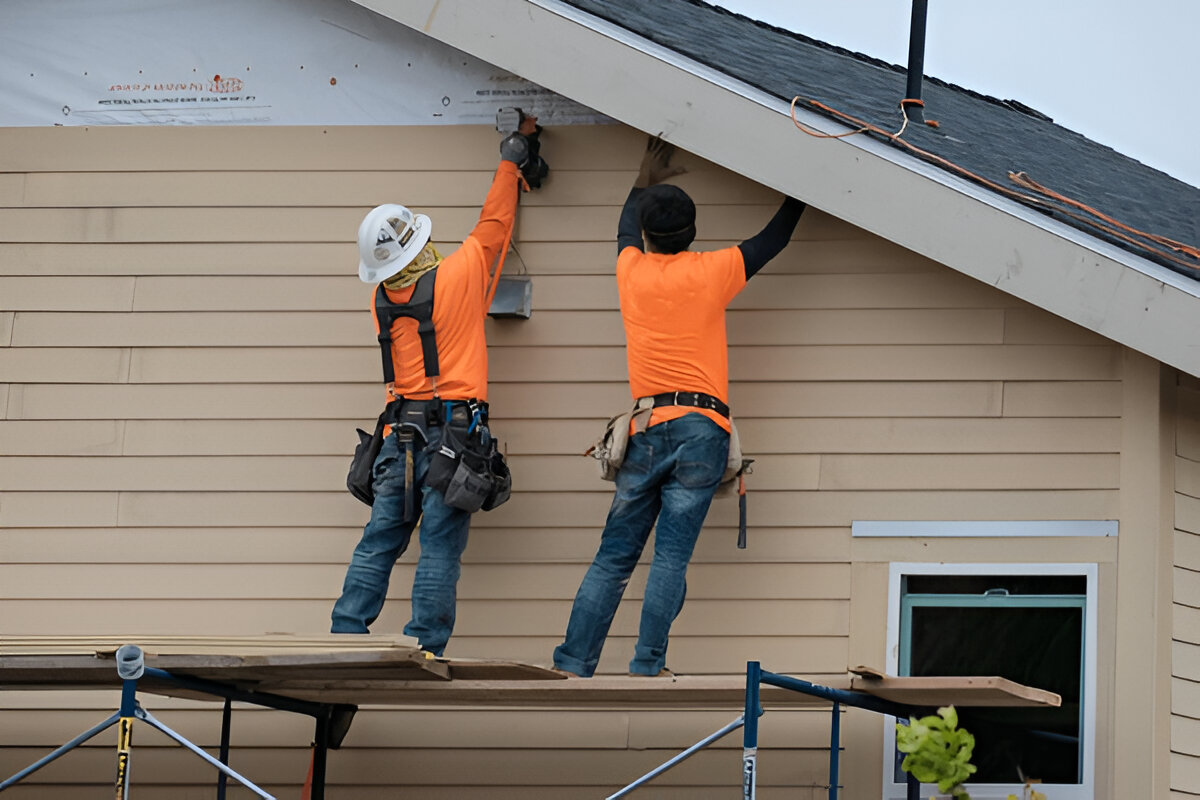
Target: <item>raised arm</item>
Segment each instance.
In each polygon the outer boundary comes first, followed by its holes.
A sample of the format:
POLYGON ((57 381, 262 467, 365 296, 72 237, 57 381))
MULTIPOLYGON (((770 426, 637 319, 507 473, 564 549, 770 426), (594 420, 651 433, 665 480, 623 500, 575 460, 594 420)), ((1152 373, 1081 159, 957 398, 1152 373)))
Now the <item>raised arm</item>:
POLYGON ((536 137, 539 130, 536 125, 537 117, 523 116, 519 131, 507 137, 500 145, 501 160, 486 198, 478 222, 470 234, 483 247, 486 263, 491 264, 500 252, 514 225, 520 188, 521 166, 531 157, 530 137, 536 137))
POLYGON ((742 253, 747 281, 768 262, 782 251, 787 244, 807 204, 787 196, 777 212, 760 233, 738 245, 742 253))
POLYGON ((618 225, 618 253, 631 246, 641 250, 643 246, 642 234, 636 211, 637 201, 643 189, 686 171, 683 167, 670 167, 670 160, 676 148, 655 135, 648 139, 646 148, 637 177, 622 209, 618 225))

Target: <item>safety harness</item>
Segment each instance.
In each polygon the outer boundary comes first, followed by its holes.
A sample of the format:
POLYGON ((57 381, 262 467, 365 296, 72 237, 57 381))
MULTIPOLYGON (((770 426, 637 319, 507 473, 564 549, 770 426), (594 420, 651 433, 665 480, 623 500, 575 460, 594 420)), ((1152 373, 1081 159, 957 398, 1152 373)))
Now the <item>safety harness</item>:
POLYGON ((391 328, 397 318, 411 318, 417 320, 426 377, 435 378, 440 374, 435 330, 433 323, 434 292, 437 272, 436 266, 417 280, 410 299, 405 303, 395 303, 390 300, 382 283, 377 288, 375 298, 375 309, 379 327, 378 339, 381 350, 383 375, 385 382, 390 388, 394 383, 395 377, 391 351, 392 339, 391 328))
MULTIPOLYGON (((378 341, 380 345, 383 377, 390 393, 393 389, 395 377, 392 355, 392 326, 397 318, 411 318, 417 320, 417 329, 421 344, 425 376, 435 380, 440 373, 435 329, 433 323, 433 310, 437 268, 433 268, 417 280, 409 300, 404 303, 391 302, 382 283, 377 287, 374 300, 376 317, 379 325, 378 341)), ((436 423, 435 417, 438 406, 436 402, 417 407, 405 403, 405 399, 392 393, 394 398, 385 410, 386 421, 397 428, 397 435, 404 448, 405 488, 403 518, 405 522, 413 518, 414 508, 413 475, 413 457, 415 434, 419 432, 424 440, 428 441, 427 426, 436 423)))

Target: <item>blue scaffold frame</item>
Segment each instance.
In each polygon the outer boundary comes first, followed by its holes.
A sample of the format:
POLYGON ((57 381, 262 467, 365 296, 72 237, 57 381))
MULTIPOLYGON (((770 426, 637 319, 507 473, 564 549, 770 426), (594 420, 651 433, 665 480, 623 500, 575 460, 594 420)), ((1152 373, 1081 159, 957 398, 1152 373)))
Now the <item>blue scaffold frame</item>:
POLYGON ((158 730, 218 770, 217 799, 225 800, 227 778, 232 778, 263 800, 276 800, 274 797, 228 766, 232 700, 312 716, 316 721, 312 763, 311 800, 324 800, 327 757, 328 749, 339 747, 358 707, 351 705, 312 702, 234 687, 216 682, 176 675, 161 669, 145 667, 141 649, 133 645, 125 645, 116 652, 117 672, 122 681, 120 707, 116 713, 0 783, 0 793, 114 725, 118 726, 117 765, 115 787, 117 800, 126 800, 130 795, 131 736, 134 721, 141 721, 158 730), (137 699, 138 681, 147 678, 193 692, 224 698, 219 756, 215 758, 158 720, 141 706, 137 699))
MULTIPOLYGON (((756 792, 758 735, 758 719, 764 712, 760 702, 761 685, 765 684, 828 700, 832 703, 830 743, 828 799, 837 800, 840 776, 840 741, 841 711, 843 706, 860 708, 904 720, 925 708, 888 701, 866 693, 829 687, 763 670, 759 661, 747 661, 745 703, 743 715, 607 798, 613 800, 624 796, 738 728, 743 728, 742 800, 754 800, 756 792)), ((909 773, 907 779, 907 800, 920 800, 920 783, 909 773)))

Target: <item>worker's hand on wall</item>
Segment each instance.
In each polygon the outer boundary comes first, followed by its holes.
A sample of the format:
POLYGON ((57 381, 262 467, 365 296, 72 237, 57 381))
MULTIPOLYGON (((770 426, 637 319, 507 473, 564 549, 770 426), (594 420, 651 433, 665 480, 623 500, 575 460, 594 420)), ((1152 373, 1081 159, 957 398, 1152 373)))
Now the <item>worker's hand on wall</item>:
POLYGON ((671 167, 670 162, 675 150, 674 145, 667 143, 657 136, 653 136, 648 139, 646 151, 643 157, 638 176, 634 184, 635 188, 644 188, 664 181, 671 177, 686 172, 685 168, 677 166, 671 167))

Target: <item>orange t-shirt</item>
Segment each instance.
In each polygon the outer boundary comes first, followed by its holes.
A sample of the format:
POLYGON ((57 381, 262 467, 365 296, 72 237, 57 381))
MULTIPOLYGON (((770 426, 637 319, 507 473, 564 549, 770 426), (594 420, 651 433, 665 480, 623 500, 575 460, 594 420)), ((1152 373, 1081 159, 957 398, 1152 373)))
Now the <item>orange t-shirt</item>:
MULTIPOLYGON (((513 227, 517 206, 519 171, 514 162, 502 161, 496 173, 476 226, 458 250, 443 259, 437 270, 434 294, 433 320, 437 344, 440 373, 436 380, 437 395, 446 400, 487 399, 488 361, 484 328, 486 295, 492 266, 513 227)), ((395 377, 394 394, 414 399, 428 399, 434 397, 434 384, 424 373, 424 364, 416 319, 400 317, 392 325, 392 355, 395 377)), ((409 301, 416 284, 397 291, 385 290, 391 302, 402 303, 409 301)), ((375 312, 372 292, 372 315, 378 332, 379 322, 375 312)))
MULTIPOLYGON (((728 403, 728 365, 725 307, 746 284, 743 257, 737 246, 709 252, 685 252, 669 255, 643 252, 636 247, 627 247, 618 255, 617 279, 621 311, 626 335, 628 370, 632 396, 636 398, 676 391, 702 392, 728 403)), ((728 432, 731 423, 715 411, 681 406, 666 406, 654 409, 648 422, 652 425, 695 412, 706 415, 728 432)))

